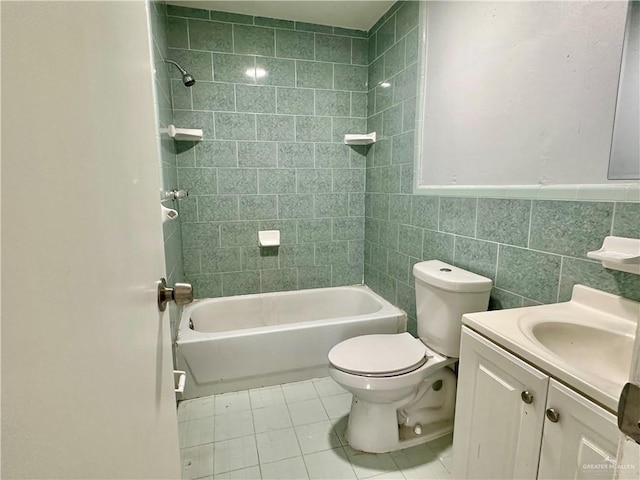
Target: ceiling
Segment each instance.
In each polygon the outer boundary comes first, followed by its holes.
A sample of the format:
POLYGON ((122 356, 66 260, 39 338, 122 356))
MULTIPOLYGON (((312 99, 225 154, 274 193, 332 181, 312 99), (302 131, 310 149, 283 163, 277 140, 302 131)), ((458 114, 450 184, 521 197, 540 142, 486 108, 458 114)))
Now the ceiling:
POLYGON ((395 0, 365 0, 349 1, 339 0, 319 1, 311 0, 255 1, 183 0, 167 0, 168 4, 197 8, 289 20, 341 27, 368 31, 383 14, 394 4, 395 0))

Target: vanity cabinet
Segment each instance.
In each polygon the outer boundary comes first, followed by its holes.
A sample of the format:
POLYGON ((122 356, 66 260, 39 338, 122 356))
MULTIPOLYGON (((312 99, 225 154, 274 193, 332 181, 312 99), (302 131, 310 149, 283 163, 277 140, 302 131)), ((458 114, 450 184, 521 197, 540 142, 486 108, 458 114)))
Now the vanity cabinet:
POLYGON ((468 479, 568 479, 613 478, 618 436, 616 417, 582 396, 468 328, 464 326, 462 335, 453 447, 454 465, 453 478, 468 479))
POLYGON ((547 400, 547 410, 551 409, 552 413, 545 420, 540 456, 538 478, 551 480, 564 479, 595 479, 614 478, 618 436, 617 420, 615 416, 574 391, 551 378, 547 400))
POLYGON ((464 326, 462 335, 454 431, 453 457, 454 464, 453 479, 497 479, 536 478, 545 412, 545 401, 548 387, 549 377, 471 330, 464 326))

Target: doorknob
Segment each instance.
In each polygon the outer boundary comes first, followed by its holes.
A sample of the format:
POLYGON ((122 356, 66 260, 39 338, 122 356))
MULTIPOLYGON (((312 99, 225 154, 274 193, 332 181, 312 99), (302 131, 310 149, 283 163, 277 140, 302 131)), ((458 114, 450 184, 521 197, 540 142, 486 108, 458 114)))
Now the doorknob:
POLYGON ((193 301, 193 292, 192 285, 187 283, 175 283, 173 288, 167 287, 166 279, 162 278, 158 284, 157 297, 158 307, 161 312, 165 311, 168 302, 173 301, 178 305, 185 305, 193 301))

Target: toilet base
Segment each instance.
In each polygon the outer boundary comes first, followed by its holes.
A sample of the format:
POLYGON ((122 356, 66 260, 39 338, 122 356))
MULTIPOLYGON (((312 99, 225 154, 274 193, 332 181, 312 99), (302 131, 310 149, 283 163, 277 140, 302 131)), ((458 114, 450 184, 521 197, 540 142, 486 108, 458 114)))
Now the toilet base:
POLYGON ((413 396, 391 403, 381 403, 363 400, 354 394, 346 432, 346 441, 354 449, 372 453, 383 453, 422 444, 447 434, 453 431, 456 384, 455 375, 447 368, 442 368, 422 382, 415 390, 413 396))
POLYGON ((370 453, 385 453, 411 447, 432 441, 453 432, 453 428, 454 424, 453 419, 422 426, 422 432, 419 436, 415 434, 413 428, 406 426, 399 427, 395 423, 393 427, 398 433, 397 437, 388 438, 388 436, 382 437, 380 432, 369 431, 370 436, 362 429, 353 426, 350 415, 346 433, 346 438, 349 446, 357 450, 370 453), (386 439, 380 442, 381 437, 386 439))

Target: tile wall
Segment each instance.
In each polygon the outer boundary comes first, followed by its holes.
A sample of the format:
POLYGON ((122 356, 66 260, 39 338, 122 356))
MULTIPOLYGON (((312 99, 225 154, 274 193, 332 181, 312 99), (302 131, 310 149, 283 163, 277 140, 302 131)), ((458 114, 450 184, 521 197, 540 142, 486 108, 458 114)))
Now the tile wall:
MULTIPOLYGON (((178 187, 177 177, 175 144, 170 138, 160 133, 170 124, 174 123, 171 98, 171 87, 169 75, 169 67, 163 60, 168 57, 167 36, 167 10, 164 2, 150 2, 148 7, 151 21, 152 50, 154 62, 154 74, 159 135, 159 145, 161 161, 162 185, 162 191, 170 191, 178 187)), ((163 223, 163 228, 166 272, 168 285, 183 281, 182 243, 181 226, 180 221, 176 220, 163 223)), ((168 308, 173 339, 176 335, 180 311, 171 301, 168 308)), ((168 207, 175 209, 179 208, 174 200, 163 204, 168 207)))
POLYGON ((586 252, 598 249, 606 235, 640 238, 640 203, 441 197, 412 194, 415 111, 418 75, 417 66, 418 42, 418 2, 397 2, 374 26, 369 33, 368 131, 377 131, 381 139, 368 151, 366 168, 365 249, 364 263, 365 283, 393 303, 406 310, 410 318, 410 329, 415 333, 415 297, 411 267, 420 260, 438 259, 486 276, 494 281, 490 308, 497 309, 569 300, 573 284, 579 283, 640 301, 640 276, 609 270, 586 258, 586 252))
POLYGON ((342 144, 344 133, 362 133, 366 130, 368 41, 366 32, 281 20, 172 6, 168 6, 168 55, 196 76, 197 84, 185 90, 175 70, 171 83, 176 126, 204 129, 204 141, 197 143, 178 143, 177 170, 178 186, 191 194, 180 204, 184 265, 187 281, 191 282, 198 298, 362 283, 363 273, 364 229, 365 152, 342 144), (282 245, 277 249, 258 249, 257 231, 280 229, 282 245))

